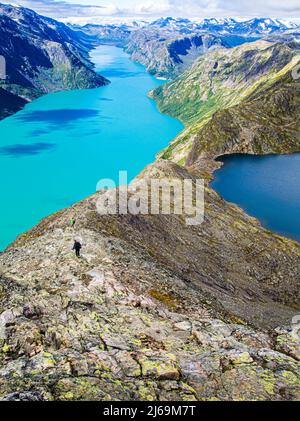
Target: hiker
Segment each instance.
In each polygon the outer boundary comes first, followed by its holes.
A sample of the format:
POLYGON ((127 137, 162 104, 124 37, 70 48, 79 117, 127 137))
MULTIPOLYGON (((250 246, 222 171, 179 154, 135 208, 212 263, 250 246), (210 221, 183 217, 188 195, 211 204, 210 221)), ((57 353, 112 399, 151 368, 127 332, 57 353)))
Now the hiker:
POLYGON ((74 227, 76 222, 76 221, 73 217, 70 219, 70 223, 71 227, 74 227))
POLYGON ((80 257, 80 251, 82 247, 81 243, 77 240, 75 240, 74 243, 73 250, 75 250, 76 256, 79 257, 80 257))

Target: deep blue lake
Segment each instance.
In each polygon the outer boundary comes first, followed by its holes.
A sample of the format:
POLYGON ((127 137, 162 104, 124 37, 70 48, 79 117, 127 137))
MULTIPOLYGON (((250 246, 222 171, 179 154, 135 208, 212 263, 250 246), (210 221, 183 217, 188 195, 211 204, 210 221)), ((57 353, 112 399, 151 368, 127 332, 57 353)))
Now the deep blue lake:
POLYGON ((212 187, 225 199, 238 205, 247 211, 247 213, 259 219, 263 226, 275 232, 291 238, 300 241, 300 153, 291 155, 271 156, 258 157, 254 156, 233 155, 222 158, 224 164, 222 168, 215 173, 215 179, 212 183, 212 187))
POLYGON ((69 206, 95 192, 98 181, 103 178, 113 179, 117 184, 119 170, 127 170, 129 181, 137 175, 144 167, 155 159, 155 155, 165 147, 184 128, 180 122, 159 112, 155 102, 147 97, 147 92, 164 83, 147 73, 144 67, 131 61, 128 55, 118 48, 109 46, 102 46, 93 51, 92 58, 98 71, 113 83, 98 89, 63 92, 47 95, 27 105, 24 110, 0 122, 0 166, 1 170, 0 247, 1 251, 21 233, 35 225, 42 218, 56 211, 69 206))

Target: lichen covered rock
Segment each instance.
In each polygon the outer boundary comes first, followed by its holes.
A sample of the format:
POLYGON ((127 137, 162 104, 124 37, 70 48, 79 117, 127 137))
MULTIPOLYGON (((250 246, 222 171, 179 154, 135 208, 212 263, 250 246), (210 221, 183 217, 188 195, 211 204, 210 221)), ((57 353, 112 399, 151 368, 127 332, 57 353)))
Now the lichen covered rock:
MULTIPOLYGON (((299 344, 289 328, 289 321, 294 317, 300 257, 299 244, 268 233, 254 220, 218 198, 208 187, 206 222, 200 227, 186 227, 183 219, 176 216, 130 217, 102 217, 96 212, 95 205, 98 195, 84 200, 71 210, 77 214, 76 228, 69 228, 69 209, 50 217, 21 237, 0 256, 0 396, 2 400, 243 400, 299 400, 299 344), (83 256, 79 260, 70 250, 75 235, 83 238, 83 256)), ((140 177, 194 177, 183 169, 169 162, 159 162, 145 170, 140 177)))

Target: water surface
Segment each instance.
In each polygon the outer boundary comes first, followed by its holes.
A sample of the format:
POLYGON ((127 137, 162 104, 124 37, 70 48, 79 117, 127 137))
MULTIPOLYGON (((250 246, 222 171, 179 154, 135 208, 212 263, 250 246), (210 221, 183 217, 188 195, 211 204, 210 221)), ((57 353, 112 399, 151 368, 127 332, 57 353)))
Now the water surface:
POLYGON ((212 184, 213 189, 220 193, 223 198, 230 202, 237 204, 247 211, 247 213, 259 219, 263 226, 275 232, 293 239, 300 241, 300 153, 291 155, 276 155, 260 157, 251 156, 235 155, 222 158, 224 166, 215 173, 215 179, 212 184))
POLYGON ((97 182, 103 178, 111 178, 118 182, 118 170, 127 170, 131 181, 145 166, 153 161, 156 153, 165 147, 183 128, 182 124, 177 120, 161 114, 158 110, 155 102, 147 97, 148 91, 164 83, 147 73, 144 67, 131 61, 128 55, 118 48, 110 46, 102 46, 93 51, 92 58, 98 71, 113 83, 98 89, 63 92, 47 95, 27 105, 24 110, 0 122, 0 166, 1 170, 0 251, 11 242, 19 234, 32 227, 42 218, 54 212, 66 207, 95 192, 97 182))

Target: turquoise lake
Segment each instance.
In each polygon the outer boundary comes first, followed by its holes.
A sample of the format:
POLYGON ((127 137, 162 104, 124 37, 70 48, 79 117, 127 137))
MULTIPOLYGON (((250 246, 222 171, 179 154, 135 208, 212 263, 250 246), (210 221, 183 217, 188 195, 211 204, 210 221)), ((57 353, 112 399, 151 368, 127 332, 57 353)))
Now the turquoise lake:
MULTIPOLYGON (((91 55, 98 71, 112 82, 109 86, 96 89, 63 92, 47 95, 27 105, 24 110, 0 122, 0 163, 2 173, 0 223, 0 250, 2 250, 20 234, 33 226, 47 215, 69 206, 95 192, 98 181, 104 178, 113 179, 118 185, 118 174, 120 170, 128 170, 128 181, 134 178, 145 166, 153 161, 157 152, 161 151, 183 128, 180 122, 159 112, 155 102, 146 96, 149 91, 164 82, 148 74, 143 66, 133 62, 123 50, 112 46, 102 46, 93 51, 91 55)), ((242 207, 251 215, 257 217, 265 227, 275 232, 300 241, 300 154, 291 155, 258 157, 248 156, 231 156, 223 158, 224 166, 217 172, 212 186, 225 199, 242 207)))
POLYGON ((247 211, 247 213, 259 219, 263 226, 277 233, 296 240, 300 242, 300 153, 291 155, 269 156, 260 157, 236 155, 222 158, 224 166, 215 173, 215 179, 211 185, 223 198, 230 202, 237 204, 247 211))
POLYGON ((96 89, 63 92, 47 95, 29 104, 20 112, 0 122, 0 164, 2 173, 0 223, 0 250, 4 249, 16 236, 35 225, 42 218, 56 211, 69 206, 95 192, 98 181, 103 178, 111 178, 117 183, 119 170, 127 170, 129 181, 137 175, 144 167, 155 159, 155 155, 169 143, 184 128, 180 122, 159 112, 155 102, 147 97, 148 91, 164 83, 148 74, 143 66, 133 62, 123 50, 112 46, 102 46, 93 51, 91 56, 97 70, 112 82, 109 86, 96 89))

